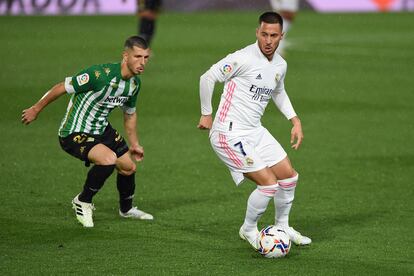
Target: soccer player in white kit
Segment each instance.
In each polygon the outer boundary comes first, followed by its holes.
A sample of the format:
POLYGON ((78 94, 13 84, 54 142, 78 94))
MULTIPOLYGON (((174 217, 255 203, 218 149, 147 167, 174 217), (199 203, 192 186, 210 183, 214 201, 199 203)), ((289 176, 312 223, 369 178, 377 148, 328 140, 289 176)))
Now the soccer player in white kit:
POLYGON ((257 241, 258 233, 257 222, 265 211, 270 200, 274 199, 276 211, 275 220, 275 225, 286 232, 294 243, 300 245, 311 244, 311 239, 301 234, 289 226, 288 219, 293 200, 298 174, 293 168, 284 150, 267 129, 262 126, 260 121, 268 102, 272 99, 278 108, 292 123, 291 138, 292 148, 298 149, 303 138, 301 123, 294 110, 284 87, 284 80, 286 73, 287 65, 284 59, 275 52, 282 37, 283 19, 277 12, 265 12, 259 18, 259 26, 256 30, 257 42, 227 56, 215 64, 200 77, 201 118, 198 125, 199 129, 211 129, 209 137, 214 151, 229 169, 235 183, 239 185, 245 177, 255 182, 257 187, 248 198, 245 220, 239 231, 240 238, 248 241, 256 250, 258 246, 257 241), (211 101, 216 81, 225 83, 220 103, 213 123, 211 101))

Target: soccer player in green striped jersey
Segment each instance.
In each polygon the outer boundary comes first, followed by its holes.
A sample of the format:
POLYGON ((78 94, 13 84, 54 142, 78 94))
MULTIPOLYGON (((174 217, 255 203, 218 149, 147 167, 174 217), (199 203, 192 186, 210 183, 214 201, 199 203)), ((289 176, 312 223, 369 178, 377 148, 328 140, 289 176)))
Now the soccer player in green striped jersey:
POLYGON ((149 58, 149 48, 147 42, 142 37, 132 36, 125 41, 122 61, 118 63, 111 63, 92 66, 71 77, 67 77, 64 82, 59 83, 52 87, 37 103, 22 112, 22 123, 29 124, 36 119, 39 113, 49 104, 66 93, 71 96, 66 113, 61 123, 58 133, 61 148, 71 155, 85 162, 86 166, 94 164, 88 173, 82 192, 75 197, 72 202, 78 221, 85 227, 94 227, 92 215, 94 208, 92 199, 115 169, 117 170, 117 184, 120 200, 119 216, 148 220, 152 220, 153 216, 138 209, 132 205, 135 189, 135 174, 136 166, 135 161, 141 161, 144 156, 144 149, 139 143, 136 126, 137 122, 136 105, 137 97, 141 87, 141 82, 138 76, 143 72, 149 58), (124 138, 108 123, 108 117, 111 111, 118 106, 123 110, 125 131, 129 144, 129 148, 124 138))

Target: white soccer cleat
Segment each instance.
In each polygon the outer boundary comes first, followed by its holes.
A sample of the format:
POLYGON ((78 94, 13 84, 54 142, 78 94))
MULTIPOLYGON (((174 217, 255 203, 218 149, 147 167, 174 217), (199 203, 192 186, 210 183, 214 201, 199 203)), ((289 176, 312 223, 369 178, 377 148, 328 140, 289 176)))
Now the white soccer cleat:
POLYGON ((128 212, 124 213, 119 210, 119 215, 122 217, 127 218, 131 218, 143 220, 153 220, 153 216, 152 215, 141 210, 137 209, 137 207, 132 207, 128 212))
POLYGON ((95 208, 93 204, 92 203, 88 203, 82 202, 78 199, 78 194, 72 201, 73 209, 75 209, 75 212, 77 220, 85 227, 94 227, 93 219, 92 218, 93 214, 93 210, 95 210, 95 208))
POLYGON ((285 226, 276 226, 277 229, 280 229, 286 232, 286 233, 289 237, 291 241, 297 245, 309 245, 312 241, 309 237, 303 236, 300 232, 296 231, 293 227, 285 226))
POLYGON ((243 226, 242 226, 239 231, 239 235, 242 240, 244 240, 248 241, 251 246, 256 250, 258 250, 259 246, 258 245, 258 239, 259 231, 256 229, 253 231, 248 232, 244 231, 243 226))

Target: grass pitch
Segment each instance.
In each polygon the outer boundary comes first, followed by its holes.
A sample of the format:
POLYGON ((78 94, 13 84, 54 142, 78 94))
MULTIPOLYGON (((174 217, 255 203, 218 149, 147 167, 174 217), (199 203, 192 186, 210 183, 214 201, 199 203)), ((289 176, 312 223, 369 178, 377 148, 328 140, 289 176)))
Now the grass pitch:
MULTIPOLYGON (((0 233, 0 275, 55 275, 59 274, 150 275, 168 274, 185 275, 250 275, 267 274, 304 275, 414 275, 413 201, 414 153, 413 101, 414 25, 411 14, 344 14, 324 15, 302 12, 288 36, 292 46, 287 54, 288 68, 286 88, 303 124, 305 136, 304 144, 298 152, 289 149, 290 125, 270 102, 262 122, 284 146, 300 176, 290 224, 314 240, 310 247, 294 247, 285 259, 273 260, 262 258, 238 237, 238 230, 243 220, 247 196, 254 187, 250 182, 235 188, 228 172, 212 151, 206 133, 195 129, 199 118, 198 78, 209 66, 231 52, 253 42, 258 12, 235 13, 163 14, 160 19, 153 46, 155 54, 142 78, 143 86, 138 102, 140 140, 146 151, 145 161, 138 167, 136 205, 156 216, 153 222, 124 220, 118 217, 115 178, 111 177, 96 198, 95 229, 83 229, 76 221, 69 201, 81 190, 87 170, 83 164, 62 151, 57 140, 57 129, 65 111, 68 97, 60 99, 45 109, 36 122, 27 127, 20 124, 20 112, 35 102, 55 83, 89 65, 119 60, 124 39, 135 32, 136 18, 129 17, 0 17, 0 57, 2 71, 0 75, 1 110, 0 163, 1 176, 0 233)), ((260 222, 262 227, 273 223, 273 205, 268 210, 260 222)), ((115 110, 109 119, 117 129, 122 129, 120 112, 115 110)), ((216 90, 214 101, 217 107, 221 85, 216 90)))

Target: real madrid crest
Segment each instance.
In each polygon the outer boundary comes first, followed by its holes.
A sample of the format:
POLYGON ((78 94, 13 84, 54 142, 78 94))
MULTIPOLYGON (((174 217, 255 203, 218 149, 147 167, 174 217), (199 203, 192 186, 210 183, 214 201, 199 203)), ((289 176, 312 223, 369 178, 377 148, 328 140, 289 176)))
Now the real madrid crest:
POLYGON ((280 81, 281 75, 278 73, 276 73, 275 79, 278 83, 280 81))
POLYGON ((246 162, 248 166, 252 166, 254 164, 254 160, 252 158, 248 157, 246 158, 246 162))

